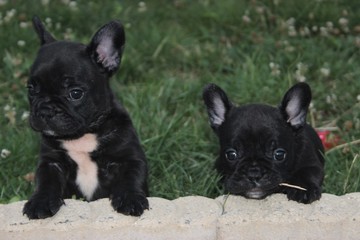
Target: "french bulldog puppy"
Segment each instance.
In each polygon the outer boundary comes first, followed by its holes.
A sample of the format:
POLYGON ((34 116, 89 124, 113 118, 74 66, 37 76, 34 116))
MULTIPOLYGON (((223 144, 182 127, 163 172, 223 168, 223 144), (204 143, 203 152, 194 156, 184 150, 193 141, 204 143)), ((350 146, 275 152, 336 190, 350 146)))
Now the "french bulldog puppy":
POLYGON ((218 137, 220 146, 220 155, 217 160, 215 166, 222 178, 222 182, 226 191, 232 194, 239 195, 253 199, 262 199, 273 193, 282 192, 287 194, 288 199, 307 204, 320 199, 322 190, 321 186, 324 178, 324 150, 320 139, 312 127, 306 123, 306 117, 311 98, 311 89, 306 83, 297 83, 286 92, 278 108, 260 104, 250 104, 238 107, 232 104, 223 90, 214 84, 209 84, 204 88, 203 97, 207 110, 211 126, 218 137), (283 183, 291 185, 284 187, 283 183))
POLYGON ((41 142, 40 159, 36 172, 36 190, 23 208, 23 212, 31 219, 37 219, 46 218, 54 215, 64 203, 63 199, 74 196, 90 201, 108 196, 115 211, 126 215, 140 216, 148 207, 147 164, 146 158, 128 113, 115 99, 114 95, 109 86, 109 79, 119 67, 125 43, 125 35, 123 27, 119 21, 112 21, 100 28, 95 34, 88 45, 67 41, 57 41, 46 29, 38 17, 33 17, 33 24, 41 43, 41 47, 31 68, 28 84, 28 97, 30 105, 30 125, 36 131, 41 133, 41 142))

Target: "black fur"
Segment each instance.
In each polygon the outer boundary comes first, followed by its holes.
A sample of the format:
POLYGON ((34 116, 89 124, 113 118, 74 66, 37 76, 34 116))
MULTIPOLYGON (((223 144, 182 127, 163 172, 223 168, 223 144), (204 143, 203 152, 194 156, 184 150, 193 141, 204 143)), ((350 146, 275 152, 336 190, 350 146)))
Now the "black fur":
POLYGON ((288 90, 278 108, 260 104, 252 104, 236 107, 231 103, 223 90, 214 84, 209 84, 204 88, 203 97, 208 113, 211 126, 219 138, 220 150, 220 155, 216 162, 215 167, 222 176, 222 182, 226 190, 233 194, 243 195, 248 198, 260 199, 276 192, 284 192, 290 200, 294 200, 303 203, 310 203, 321 198, 321 187, 324 176, 324 161, 323 154, 324 150, 321 142, 314 129, 306 123, 306 115, 311 98, 311 89, 306 83, 298 83, 288 90), (288 187, 280 187, 279 183, 286 183, 303 187, 306 191, 288 187))
POLYGON ((121 22, 113 21, 103 26, 94 36, 88 45, 65 41, 57 41, 47 32, 39 19, 34 16, 33 23, 40 40, 41 47, 31 69, 28 85, 29 90, 30 116, 30 123, 33 129, 41 133, 42 138, 39 164, 36 173, 36 190, 24 207, 23 212, 31 219, 52 217, 64 203, 63 199, 74 195, 80 198, 86 198, 75 181, 78 173, 78 165, 69 155, 63 145, 65 141, 78 139, 87 134, 92 134, 96 136, 97 148, 93 151, 88 153, 92 162, 96 164, 97 168, 98 185, 92 196, 85 199, 90 201, 106 197, 110 197, 113 208, 120 213, 138 216, 142 214, 144 209, 148 209, 147 162, 132 122, 127 112, 115 99, 109 85, 109 78, 119 66, 125 42, 125 35, 121 22))

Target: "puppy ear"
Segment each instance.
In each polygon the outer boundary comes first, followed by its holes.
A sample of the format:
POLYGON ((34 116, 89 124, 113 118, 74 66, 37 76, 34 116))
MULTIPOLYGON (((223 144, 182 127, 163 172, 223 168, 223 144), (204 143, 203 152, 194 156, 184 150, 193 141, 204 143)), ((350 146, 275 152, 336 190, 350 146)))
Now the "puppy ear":
POLYGON ((214 84, 209 84, 204 87, 203 94, 203 98, 205 105, 206 105, 209 118, 210 124, 213 129, 217 129, 225 120, 226 114, 230 109, 232 105, 228 98, 226 94, 221 88, 214 84))
POLYGON ((284 115, 287 122, 289 122, 291 126, 297 129, 303 126, 306 122, 306 116, 307 112, 311 99, 311 90, 308 84, 304 83, 298 83, 289 89, 285 95, 280 105, 280 109, 284 115))
POLYGON ((123 27, 121 23, 117 21, 112 21, 102 27, 96 32, 88 46, 88 50, 90 54, 93 59, 100 67, 106 71, 111 74, 116 71, 120 64, 122 55, 124 49, 125 41, 125 33, 123 27))
POLYGON ((45 28, 45 27, 41 21, 39 17, 35 16, 34 16, 32 20, 33 24, 33 26, 40 40, 41 45, 43 45, 52 42, 56 41, 56 40, 45 28))

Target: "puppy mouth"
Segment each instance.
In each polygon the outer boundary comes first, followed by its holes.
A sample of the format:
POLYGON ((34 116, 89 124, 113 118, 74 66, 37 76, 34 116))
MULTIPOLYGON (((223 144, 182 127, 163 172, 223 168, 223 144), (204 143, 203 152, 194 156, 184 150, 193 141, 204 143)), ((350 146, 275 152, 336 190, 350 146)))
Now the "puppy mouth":
POLYGON ((58 135, 52 130, 45 130, 41 132, 43 133, 43 134, 47 136, 54 136, 54 137, 58 135))
POLYGON ((265 198, 268 194, 266 192, 259 188, 254 188, 250 190, 246 191, 244 195, 246 198, 255 199, 261 199, 265 198))
POLYGON ((231 194, 240 195, 250 199, 263 199, 275 192, 277 192, 278 186, 277 181, 274 180, 276 179, 271 179, 274 181, 259 181, 239 180, 237 181, 233 179, 232 180, 228 179, 229 180, 225 182, 225 186, 226 190, 230 192, 231 194))

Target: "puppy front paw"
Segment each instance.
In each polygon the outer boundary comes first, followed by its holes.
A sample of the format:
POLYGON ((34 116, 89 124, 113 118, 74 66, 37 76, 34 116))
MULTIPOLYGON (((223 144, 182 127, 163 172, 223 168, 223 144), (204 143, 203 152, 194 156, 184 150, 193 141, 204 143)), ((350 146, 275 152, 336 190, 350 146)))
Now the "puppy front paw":
POLYGON ((298 202, 301 203, 308 204, 312 203, 312 202, 320 199, 321 197, 321 189, 318 187, 308 187, 306 191, 304 190, 295 189, 291 188, 292 189, 286 189, 286 193, 289 200, 293 200, 298 202))
POLYGON ((23 214, 28 216, 29 219, 43 219, 55 215, 64 203, 63 199, 59 197, 50 196, 42 194, 34 194, 24 206, 23 210, 23 214))
POLYGON ((145 209, 149 209, 149 204, 147 199, 144 194, 129 192, 124 192, 124 193, 117 196, 115 196, 111 199, 111 203, 113 207, 116 211, 125 215, 138 216, 142 215, 145 209))

